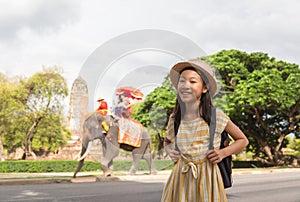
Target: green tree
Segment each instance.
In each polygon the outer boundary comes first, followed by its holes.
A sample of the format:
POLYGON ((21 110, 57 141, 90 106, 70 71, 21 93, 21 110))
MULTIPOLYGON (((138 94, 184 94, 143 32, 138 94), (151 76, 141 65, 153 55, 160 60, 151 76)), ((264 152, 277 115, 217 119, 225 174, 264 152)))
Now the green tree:
POLYGON ((174 89, 173 89, 168 77, 166 77, 162 85, 154 89, 154 91, 147 95, 147 96, 143 102, 139 104, 139 106, 133 109, 132 117, 137 120, 141 122, 145 127, 147 127, 151 135, 153 144, 158 152, 159 159, 162 157, 163 145, 163 140, 169 116, 172 112, 173 108, 175 104, 176 94, 174 89))
POLYGON ((281 165, 290 162, 285 162, 283 154, 281 150, 286 144, 285 137, 293 132, 297 138, 300 136, 300 70, 298 65, 282 61, 278 61, 264 53, 258 52, 248 54, 244 52, 236 50, 224 50, 202 59, 212 63, 220 73, 222 80, 222 88, 219 94, 215 100, 217 104, 223 107, 234 122, 243 130, 250 140, 248 150, 254 152, 256 158, 269 165, 281 165))
MULTIPOLYGON (((60 73, 60 69, 56 67, 52 68, 46 69, 45 68, 43 72, 39 72, 30 77, 23 85, 27 91, 26 102, 26 117, 29 124, 26 131, 26 136, 24 145, 25 149, 25 152, 22 159, 26 159, 27 156, 31 155, 36 156, 32 150, 32 143, 34 136, 42 133, 38 133, 43 129, 38 125, 47 125, 46 120, 51 121, 47 124, 54 127, 57 123, 59 127, 60 126, 63 107, 62 103, 64 98, 68 95, 68 91, 67 84, 65 80, 60 73), (61 116, 60 117, 53 119, 57 115, 61 116), (44 120, 45 124, 42 124, 44 120)), ((48 134, 54 131, 57 127, 53 128, 44 135, 48 134)))
POLYGON ((35 135, 32 141, 32 149, 35 151, 39 151, 42 156, 48 152, 52 152, 57 153, 60 147, 66 145, 71 135, 70 131, 66 129, 66 128, 63 124, 63 122, 61 114, 49 114, 44 117, 39 124, 35 132, 35 135))
MULTIPOLYGON (((0 98, 1 96, 0 103, 0 157, 3 161, 4 157, 4 149, 8 142, 17 142, 18 136, 10 134, 16 129, 12 126, 17 124, 25 110, 25 105, 20 101, 22 96, 24 92, 19 82, 19 79, 15 78, 9 78, 3 74, 0 74, 0 98), (7 141, 9 139, 12 141, 7 141)), ((8 147, 9 149, 13 149, 12 147, 8 147)))

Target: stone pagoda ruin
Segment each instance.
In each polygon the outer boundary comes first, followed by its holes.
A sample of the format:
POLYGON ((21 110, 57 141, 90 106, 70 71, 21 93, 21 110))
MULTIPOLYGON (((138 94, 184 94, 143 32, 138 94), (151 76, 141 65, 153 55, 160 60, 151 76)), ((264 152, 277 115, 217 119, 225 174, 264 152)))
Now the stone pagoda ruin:
POLYGON ((80 138, 81 131, 80 133, 80 131, 84 116, 88 113, 88 90, 87 86, 86 81, 82 79, 83 78, 79 76, 74 82, 71 89, 70 100, 69 107, 69 111, 67 121, 68 128, 69 128, 72 134, 72 139, 76 139, 80 138))

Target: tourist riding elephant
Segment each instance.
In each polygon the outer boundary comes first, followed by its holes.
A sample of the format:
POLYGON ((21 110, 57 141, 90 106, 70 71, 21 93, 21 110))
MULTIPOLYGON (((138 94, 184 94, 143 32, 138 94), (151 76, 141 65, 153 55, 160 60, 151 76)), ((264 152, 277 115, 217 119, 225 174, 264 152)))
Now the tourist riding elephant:
POLYGON ((130 174, 136 174, 138 164, 141 159, 145 159, 149 165, 150 174, 155 174, 156 170, 152 160, 150 135, 145 127, 142 127, 142 138, 140 143, 140 147, 134 147, 130 145, 124 144, 119 144, 118 141, 119 127, 118 122, 121 120, 112 116, 103 116, 96 112, 90 115, 84 122, 82 127, 83 131, 82 140, 82 147, 81 151, 78 166, 72 178, 76 178, 76 174, 79 172, 83 165, 85 157, 86 157, 92 146, 92 141, 96 139, 100 139, 102 144, 103 154, 103 159, 101 159, 101 166, 105 176, 109 176, 113 175, 112 170, 113 159, 119 155, 120 148, 132 152, 133 162, 130 170, 130 174), (103 124, 110 127, 106 133, 103 128, 103 124))

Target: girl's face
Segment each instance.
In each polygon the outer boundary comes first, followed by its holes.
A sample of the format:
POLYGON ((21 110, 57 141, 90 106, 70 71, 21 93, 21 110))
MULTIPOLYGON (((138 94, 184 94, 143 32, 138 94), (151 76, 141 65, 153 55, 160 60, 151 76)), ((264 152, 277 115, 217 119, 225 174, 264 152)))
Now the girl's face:
POLYGON ((185 70, 180 74, 177 90, 179 95, 181 99, 184 103, 193 103, 200 100, 202 93, 206 93, 208 89, 206 88, 208 87, 204 86, 204 83, 201 77, 196 71, 192 70, 185 70))

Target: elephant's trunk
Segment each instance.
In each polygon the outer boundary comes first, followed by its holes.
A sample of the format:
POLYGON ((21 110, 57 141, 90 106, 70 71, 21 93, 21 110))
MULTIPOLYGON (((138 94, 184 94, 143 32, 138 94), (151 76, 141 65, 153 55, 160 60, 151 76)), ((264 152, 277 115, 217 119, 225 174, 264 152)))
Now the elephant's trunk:
POLYGON ((78 161, 80 161, 84 159, 84 157, 85 159, 88 154, 92 146, 92 141, 89 141, 88 146, 87 144, 87 148, 84 154, 80 157, 78 161))

